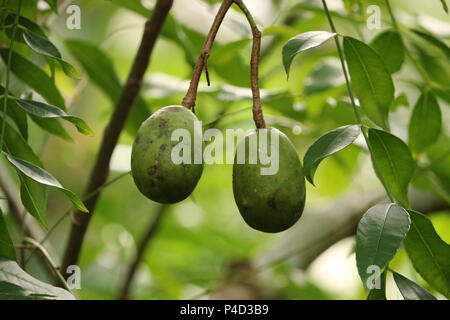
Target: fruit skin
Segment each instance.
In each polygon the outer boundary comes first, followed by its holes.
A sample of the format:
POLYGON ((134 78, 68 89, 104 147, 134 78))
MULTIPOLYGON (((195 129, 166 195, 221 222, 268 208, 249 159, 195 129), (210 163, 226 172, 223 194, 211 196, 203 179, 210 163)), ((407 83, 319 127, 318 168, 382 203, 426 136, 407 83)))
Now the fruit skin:
POLYGON ((275 233, 283 231, 294 225, 302 215, 304 208, 306 195, 304 174, 300 160, 293 145, 287 137, 283 133, 276 129, 270 128, 267 135, 269 141, 271 135, 270 131, 279 136, 279 169, 277 173, 273 175, 261 175, 260 169, 268 165, 254 164, 248 164, 248 142, 251 135, 256 135, 259 142, 260 130, 252 132, 245 137, 239 144, 246 143, 246 159, 244 164, 237 164, 237 159, 235 156, 235 163, 233 167, 233 191, 236 203, 243 218, 249 226, 257 230, 270 233, 275 233))
POLYGON ((202 134, 201 130, 194 131, 194 121, 198 121, 197 117, 189 110, 182 106, 168 106, 159 110, 151 116, 143 123, 139 129, 132 148, 131 165, 133 179, 140 192, 150 199, 157 202, 169 204, 179 202, 187 198, 194 190, 202 174, 203 168, 203 164, 194 164, 194 139, 201 139, 197 141, 202 141, 202 134), (175 164, 172 160, 171 155, 173 147, 180 142, 171 140, 172 133, 177 129, 185 129, 189 131, 191 138, 191 160, 192 164, 175 164))

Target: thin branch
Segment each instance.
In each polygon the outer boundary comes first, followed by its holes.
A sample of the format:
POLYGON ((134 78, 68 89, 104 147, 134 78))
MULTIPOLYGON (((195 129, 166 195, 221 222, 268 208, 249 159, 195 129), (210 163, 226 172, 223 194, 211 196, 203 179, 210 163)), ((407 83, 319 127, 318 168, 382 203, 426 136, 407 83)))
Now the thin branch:
MULTIPOLYGON (((329 10, 327 5, 326 0, 322 0, 323 7, 327 17, 332 32, 336 34, 334 38, 341 64, 348 92, 357 122, 361 126, 361 130, 368 149, 371 155, 373 154, 371 144, 370 146, 368 135, 363 124, 359 108, 356 104, 356 100, 353 93, 350 80, 348 73, 342 48, 338 38, 338 34, 329 10)), ((381 178, 379 179, 385 190, 388 196, 392 202, 396 202, 394 198, 387 187, 385 181, 381 178)), ((376 171, 379 171, 377 162, 372 159, 373 165, 376 171)))
MULTIPOLYGON (((112 116, 104 132, 99 152, 84 195, 88 195, 106 182, 109 172, 109 168, 111 157, 120 135, 123 129, 129 113, 137 96, 141 88, 143 78, 149 64, 156 41, 159 36, 165 21, 173 4, 173 0, 158 0, 156 4, 150 19, 146 22, 144 31, 137 54, 112 116)), ((84 203, 91 213, 87 214, 78 211, 74 213, 74 217, 67 246, 63 260, 62 271, 64 276, 68 266, 76 264, 79 257, 84 237, 86 233, 90 220, 94 213, 99 198, 101 193, 97 194, 84 203)))
POLYGON ((28 237, 24 238, 24 243, 29 245, 33 248, 37 249, 41 254, 43 258, 47 263, 49 267, 57 278, 59 282, 61 282, 66 290, 70 291, 70 289, 67 284, 64 278, 60 272, 56 264, 53 260, 50 255, 47 251, 40 243, 33 239, 28 237))
POLYGON ((195 66, 189 88, 186 95, 183 100, 182 105, 187 108, 194 110, 200 78, 208 59, 214 42, 218 32, 226 14, 232 5, 236 1, 232 0, 224 0, 220 7, 209 32, 195 66))
MULTIPOLYGON (((39 244, 42 245, 48 240, 51 235, 56 229, 70 214, 74 208, 74 205, 71 205, 65 212, 54 224, 48 231, 44 237, 39 241, 39 244)), ((124 173, 123 173, 112 179, 97 189, 95 190, 90 194, 83 197, 82 201, 86 201, 100 192, 104 189, 118 181, 124 177, 129 175, 131 171, 124 173)), ((30 254, 24 262, 24 266, 26 266, 36 250, 32 250, 30 254)))
POLYGON ((164 213, 167 206, 165 205, 161 205, 158 210, 155 217, 152 220, 143 239, 141 241, 138 246, 138 249, 135 257, 129 267, 126 274, 125 280, 118 299, 121 300, 128 300, 130 295, 130 291, 132 286, 133 280, 140 264, 149 245, 152 240, 156 234, 161 223, 162 218, 164 213))
MULTIPOLYGON (((4 195, 8 204, 10 214, 18 226, 22 226, 23 217, 22 213, 23 209, 19 202, 15 197, 12 191, 8 187, 7 183, 0 176, 0 189, 4 195)), ((26 237, 37 239, 43 236, 44 232, 40 228, 34 221, 29 221, 25 225, 24 229, 24 233, 26 237)), ((40 264, 44 267, 45 272, 50 276, 54 276, 53 272, 48 266, 45 260, 39 255, 40 261, 39 259, 40 264)), ((59 280, 55 278, 54 280, 59 280)))

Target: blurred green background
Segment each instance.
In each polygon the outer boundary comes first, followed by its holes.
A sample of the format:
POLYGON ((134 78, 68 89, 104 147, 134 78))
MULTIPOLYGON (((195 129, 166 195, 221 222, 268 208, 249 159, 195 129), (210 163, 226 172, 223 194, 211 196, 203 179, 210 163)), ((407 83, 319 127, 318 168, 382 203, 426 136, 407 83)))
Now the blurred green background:
MULTIPOLYGON (((131 298, 140 299, 243 298, 293 299, 363 299, 365 294, 356 269, 353 232, 357 218, 375 201, 382 199, 383 191, 373 172, 367 155, 359 143, 324 161, 317 173, 316 187, 308 186, 306 211, 296 226, 281 234, 265 234, 249 228, 240 216, 232 195, 231 165, 207 165, 199 184, 192 196, 181 203, 165 207, 160 225, 147 250, 134 281, 131 298), (248 271, 236 281, 234 275, 248 271)), ((56 80, 65 97, 70 112, 85 119, 97 134, 93 137, 83 137, 67 126, 74 139, 73 143, 45 134, 36 127, 31 127, 30 141, 35 150, 39 150, 46 167, 66 186, 78 194, 82 193, 113 106, 110 99, 94 80, 89 78, 82 60, 95 65, 88 51, 74 52, 67 43, 68 39, 86 42, 106 55, 122 83, 134 58, 148 9, 153 7, 155 1, 125 1, 75 0, 60 2, 60 14, 43 14, 48 35, 82 74, 81 81, 75 81, 60 73, 56 73, 56 80), (81 30, 67 30, 64 6, 75 4, 81 7, 81 30), (129 2, 135 3, 134 11, 124 7, 129 2)), ((329 29, 319 1, 265 0, 245 0, 263 31, 261 81, 267 123, 280 129, 292 139, 301 158, 311 143, 326 131, 355 122, 346 94, 343 77, 333 42, 297 57, 288 81, 282 65, 281 48, 288 39, 302 32, 329 29)), ((81 299, 112 299, 117 297, 127 269, 136 252, 138 244, 161 208, 140 194, 128 174, 104 190, 84 243, 80 264, 82 275, 81 290, 74 291, 81 299)), ((164 34, 158 41, 141 95, 152 112, 167 105, 179 104, 186 91, 194 62, 217 9, 219 1, 193 0, 176 0, 164 34)), ((205 126, 211 124, 220 129, 252 127, 249 83, 250 33, 244 16, 232 9, 226 19, 208 63, 213 86, 207 87, 203 78, 196 111, 205 126)), ((336 12, 335 22, 340 33, 353 36, 368 42, 391 25, 382 1, 362 1, 362 7, 351 7, 352 1, 329 1, 330 9, 336 12), (368 5, 380 5, 382 28, 371 30, 366 26, 368 5)), ((406 27, 424 28, 443 39, 450 39, 450 20, 443 10, 439 1, 399 0, 392 2, 399 21, 406 27)), ((404 95, 391 118, 393 131, 405 138, 410 111, 420 93, 410 84, 419 79, 408 62, 395 77, 396 92, 404 95)), ((123 134, 113 156, 110 179, 129 171, 129 161, 134 128, 140 124, 131 122, 123 134)), ((419 205, 428 201, 443 201, 438 197, 450 192, 449 160, 439 168, 440 189, 433 192, 413 191, 419 205)), ((47 245, 57 261, 61 257, 68 234, 70 217, 53 231, 47 245)), ((51 191, 47 219, 51 227, 71 206, 58 191, 51 191)), ((402 248, 390 266, 427 287, 413 270, 402 248)), ((446 241, 450 241, 450 215, 445 211, 430 215, 438 232, 446 241)), ((26 270, 41 278, 46 277, 34 259, 26 270)), ((437 157, 449 139, 446 131, 431 157, 437 157)), ((388 297, 396 299, 402 297, 389 278, 388 297)), ((448 59, 438 70, 442 77, 448 76, 448 59)), ((99 69, 106 81, 111 80, 112 70, 99 69)), ((437 57, 439 53, 424 45, 422 49, 437 57)), ((447 124, 449 110, 447 101, 443 111, 447 124)))

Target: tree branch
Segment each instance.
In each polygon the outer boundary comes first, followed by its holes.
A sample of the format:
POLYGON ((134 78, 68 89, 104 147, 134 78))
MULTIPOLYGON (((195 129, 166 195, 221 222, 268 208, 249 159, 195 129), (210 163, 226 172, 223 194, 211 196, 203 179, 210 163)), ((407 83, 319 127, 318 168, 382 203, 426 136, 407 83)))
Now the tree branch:
MULTIPOLYGON (((173 0, 158 0, 156 4, 150 19, 146 22, 144 31, 140 45, 133 64, 116 106, 113 114, 104 132, 99 152, 93 169, 91 173, 85 195, 89 194, 105 183, 109 172, 109 168, 111 157, 132 106, 140 90, 143 78, 149 64, 152 53, 157 39, 161 31, 165 21, 173 4, 173 0)), ((97 194, 84 203, 91 213, 87 214, 78 211, 74 213, 74 217, 67 246, 63 260, 62 269, 63 275, 67 276, 66 271, 68 266, 76 264, 79 257, 84 237, 101 193, 97 194)))
POLYGON ((167 207, 165 204, 159 207, 155 217, 152 220, 148 228, 146 233, 140 243, 139 243, 137 252, 135 257, 129 267, 127 271, 124 283, 118 298, 120 300, 128 300, 130 295, 131 286, 135 275, 147 249, 149 244, 156 234, 160 225, 163 215, 167 207))

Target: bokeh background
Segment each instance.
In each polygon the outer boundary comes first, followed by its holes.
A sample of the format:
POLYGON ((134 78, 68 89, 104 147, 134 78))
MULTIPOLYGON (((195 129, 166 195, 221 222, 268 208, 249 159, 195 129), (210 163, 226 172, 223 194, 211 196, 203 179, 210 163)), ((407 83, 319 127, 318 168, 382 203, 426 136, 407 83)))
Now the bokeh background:
MULTIPOLYGON (((149 244, 134 281, 131 297, 138 299, 262 298, 273 299, 365 299, 365 293, 356 269, 353 234, 359 217, 374 203, 384 201, 382 188, 374 174, 363 144, 359 142, 323 162, 317 173, 316 187, 308 186, 306 210, 298 224, 288 231, 278 234, 266 234, 253 230, 244 223, 233 200, 231 165, 206 165, 202 178, 192 197, 178 204, 163 207, 143 197, 127 174, 104 190, 88 232, 81 256, 82 286, 76 293, 82 299, 117 299, 127 270, 141 240, 157 215, 162 212, 157 231, 149 244)), ((57 82, 65 97, 70 112, 86 120, 96 133, 94 137, 81 136, 68 126, 74 141, 70 143, 57 137, 47 135, 31 124, 30 144, 39 151, 46 168, 66 186, 78 194, 82 193, 95 157, 104 128, 112 111, 113 102, 101 85, 117 79, 122 83, 132 63, 140 38, 144 21, 155 1, 124 1, 75 0, 60 2, 61 14, 46 14, 44 23, 51 40, 61 49, 66 60, 73 62, 82 75, 81 81, 75 81, 60 73, 56 75, 57 82), (81 30, 67 30, 64 7, 76 3, 81 9, 81 30), (83 42, 88 48, 75 50, 74 40, 83 42), (105 55, 97 59, 90 50, 90 46, 105 55), (90 77, 87 68, 96 69, 97 78, 90 77)), ((319 1, 269 0, 245 0, 264 34, 261 67, 261 84, 267 123, 280 129, 292 139, 301 158, 312 142, 325 132, 343 125, 356 123, 347 96, 334 42, 297 56, 288 81, 282 64, 281 47, 290 38, 302 32, 329 29, 319 1)), ((226 18, 208 63, 212 84, 208 88, 203 77, 196 110, 205 127, 252 129, 249 82, 250 34, 245 18, 233 9, 226 18)), ((187 88, 193 65, 220 1, 192 0, 176 0, 170 20, 157 44, 141 95, 151 111, 180 102, 187 88)), ((380 32, 391 26, 382 1, 363 1, 361 9, 351 7, 352 1, 329 1, 339 32, 369 42, 380 32), (378 5, 381 9, 381 29, 370 30, 366 25, 368 5, 378 5)), ((426 29, 445 41, 450 38, 450 20, 437 0, 396 0, 391 2, 402 26, 426 29)), ((420 93, 410 84, 419 79, 407 62, 401 72, 394 76, 399 97, 391 121, 394 132, 405 138, 411 109, 420 93)), ((417 180, 412 195, 418 206, 450 199, 450 181, 449 160, 443 163, 438 171, 439 187, 426 192, 420 190, 425 182, 417 180)), ((130 152, 137 123, 131 122, 113 154, 111 179, 129 171, 130 152)), ((68 235, 70 216, 53 229, 46 246, 58 262, 68 235)), ((50 229, 65 213, 71 204, 59 192, 51 190, 48 214, 50 229)), ((402 248, 390 266, 426 287, 407 260, 402 248)), ((450 212, 436 212, 430 215, 436 229, 445 241, 450 241, 450 212)), ((420 48, 443 63, 439 66, 425 65, 449 84, 449 62, 425 44, 420 48)), ((42 279, 47 277, 33 258, 26 271, 42 279)), ((436 158, 449 140, 448 127, 433 151, 436 158)), ((402 299, 392 280, 388 279, 388 298, 402 299)), ((442 110, 448 124, 448 101, 442 110)), ((15 237, 21 233, 16 227, 15 237)))

